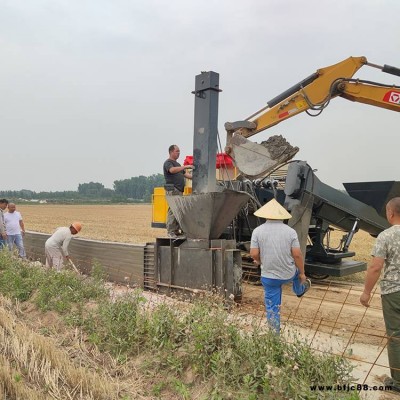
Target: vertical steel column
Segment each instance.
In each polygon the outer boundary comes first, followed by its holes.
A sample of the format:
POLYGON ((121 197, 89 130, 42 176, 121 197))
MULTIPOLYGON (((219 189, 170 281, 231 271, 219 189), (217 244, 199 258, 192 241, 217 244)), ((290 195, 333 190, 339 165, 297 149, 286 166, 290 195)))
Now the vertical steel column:
POLYGON ((193 193, 208 193, 216 191, 216 163, 217 145, 218 123, 218 96, 220 91, 219 86, 219 74, 212 71, 207 72, 203 72, 195 77, 195 101, 194 124, 194 137, 193 146, 194 166, 192 186, 193 193))

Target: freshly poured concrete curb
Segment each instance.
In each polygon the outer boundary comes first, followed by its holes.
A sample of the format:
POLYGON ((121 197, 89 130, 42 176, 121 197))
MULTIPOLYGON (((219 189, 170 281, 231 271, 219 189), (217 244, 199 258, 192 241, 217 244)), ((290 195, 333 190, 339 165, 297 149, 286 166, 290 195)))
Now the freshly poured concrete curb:
MULTIPOLYGON (((109 242, 76 238, 72 238, 69 248, 70 255, 75 265, 83 272, 89 272, 93 264, 97 262, 102 265, 108 275, 108 280, 115 282, 136 285, 143 287, 144 283, 144 260, 145 244, 138 244, 138 245, 114 242, 109 242)), ((51 235, 34 232, 26 232, 24 239, 24 243, 27 255, 31 259, 45 262, 45 253, 44 249, 46 241, 51 235)))

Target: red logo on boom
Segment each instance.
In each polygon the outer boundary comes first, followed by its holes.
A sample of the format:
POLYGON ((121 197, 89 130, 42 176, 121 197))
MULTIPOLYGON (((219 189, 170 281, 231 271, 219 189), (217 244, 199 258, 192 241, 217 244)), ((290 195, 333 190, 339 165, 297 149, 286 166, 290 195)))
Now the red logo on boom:
POLYGON ((386 93, 383 99, 383 101, 390 103, 396 104, 400 105, 400 92, 392 91, 390 91, 386 93))

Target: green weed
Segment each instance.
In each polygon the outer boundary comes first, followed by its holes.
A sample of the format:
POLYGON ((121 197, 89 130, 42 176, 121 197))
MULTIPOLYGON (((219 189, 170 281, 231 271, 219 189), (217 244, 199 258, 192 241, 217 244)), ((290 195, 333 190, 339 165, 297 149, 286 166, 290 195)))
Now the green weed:
POLYGON ((151 390, 152 394, 157 397, 160 397, 163 390, 165 389, 166 385, 164 382, 159 382, 155 384, 154 385, 151 390))
POLYGON ((43 311, 53 310, 63 314, 71 311, 74 305, 81 307, 85 307, 86 303, 94 299, 102 299, 106 297, 107 293, 103 285, 99 285, 98 282, 84 279, 73 272, 69 271, 58 272, 51 270, 46 272, 41 283, 37 289, 35 300, 36 305, 43 311))
POLYGON ((135 291, 133 294, 122 297, 113 302, 109 301, 102 301, 99 305, 97 309, 90 313, 84 323, 84 328, 89 334, 89 340, 98 346, 102 349, 109 351, 115 356, 119 356, 125 353, 130 354, 134 352, 138 352, 140 346, 145 339, 146 335, 145 329, 146 325, 142 315, 139 310, 141 305, 145 300, 141 295, 139 291, 135 291))
POLYGON ((29 300, 35 290, 41 283, 44 277, 42 269, 35 267, 28 267, 20 260, 12 258, 9 252, 1 251, 0 254, 0 292, 11 298, 21 302, 29 300))

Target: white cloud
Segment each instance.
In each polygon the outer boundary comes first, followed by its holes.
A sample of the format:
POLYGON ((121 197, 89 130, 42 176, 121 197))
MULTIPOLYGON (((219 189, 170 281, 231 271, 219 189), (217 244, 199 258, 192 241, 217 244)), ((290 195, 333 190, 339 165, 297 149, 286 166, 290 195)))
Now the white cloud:
MULTIPOLYGON (((255 0, 245 2, 236 0, 212 1, 92 1, 35 1, 7 0, 0 7, 0 46, 2 53, 2 68, 0 72, 0 123, 2 134, 2 161, 13 172, 2 174, 1 187, 5 189, 61 190, 76 189, 79 183, 96 180, 111 188, 114 180, 142 174, 147 175, 160 172, 170 144, 179 143, 183 154, 192 154, 194 76, 203 70, 213 70, 220 73, 220 133, 224 142, 223 122, 242 119, 265 105, 267 101, 320 68, 353 56, 366 55, 373 63, 399 65, 400 30, 397 20, 400 10, 400 2, 370 0, 286 2, 255 0)), ((399 114, 336 99, 320 117, 313 119, 300 115, 254 137, 258 142, 272 134, 281 133, 301 149, 300 155, 319 171, 320 179, 337 187, 341 181, 398 179, 395 149, 400 145, 396 132, 399 114)), ((359 77, 400 85, 400 78, 363 67, 359 77)))

